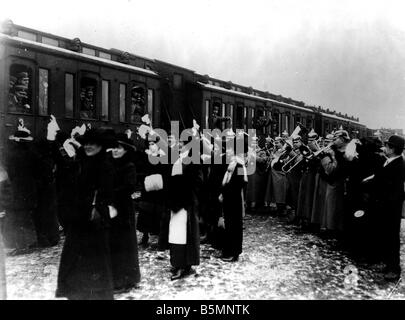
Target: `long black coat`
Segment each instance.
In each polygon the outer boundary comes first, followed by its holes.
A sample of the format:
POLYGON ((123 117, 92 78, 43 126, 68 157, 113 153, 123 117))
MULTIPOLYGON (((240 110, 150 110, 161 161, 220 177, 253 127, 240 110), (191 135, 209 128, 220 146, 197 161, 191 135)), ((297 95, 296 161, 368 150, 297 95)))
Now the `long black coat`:
POLYGON ((81 148, 78 155, 74 157, 69 157, 60 143, 55 142, 53 151, 53 155, 56 166, 55 180, 56 184, 57 204, 57 210, 59 222, 64 229, 67 229, 71 214, 75 209, 75 205, 77 202, 77 196, 78 196, 76 188, 78 181, 80 170, 80 162, 79 160, 83 151, 81 148))
POLYGON ((242 170, 242 165, 238 163, 229 182, 229 183, 222 187, 223 203, 223 208, 225 224, 225 231, 223 252, 223 256, 227 257, 231 256, 235 257, 242 253, 243 231, 243 207, 242 190, 246 184, 246 182, 243 175, 237 174, 238 170, 242 170))
POLYGON ((137 205, 139 212, 137 224, 137 229, 140 231, 154 234, 158 234, 160 230, 160 222, 163 212, 165 209, 165 190, 153 191, 146 192, 144 185, 145 177, 154 174, 161 174, 163 179, 166 175, 167 165, 161 164, 154 164, 150 163, 147 153, 139 154, 142 158, 137 168, 137 183, 138 187, 141 191, 141 198, 137 201, 137 205))
POLYGON ((36 150, 38 157, 38 166, 36 169, 39 173, 37 177, 38 206, 34 212, 33 218, 37 234, 38 242, 41 245, 55 245, 59 240, 59 225, 57 215, 57 196, 55 174, 56 165, 53 154, 53 143, 48 141, 43 140, 36 142, 36 150))
POLYGON ((172 266, 182 268, 193 265, 199 265, 200 261, 200 242, 198 204, 198 196, 202 183, 202 175, 201 166, 194 164, 182 165, 182 175, 169 176, 167 192, 167 199, 168 209, 174 212, 178 212, 183 207, 187 212, 187 232, 186 245, 179 245, 171 244, 171 262, 172 266))
POLYGON ((136 186, 136 171, 135 166, 131 161, 127 152, 123 157, 113 161, 115 169, 114 190, 114 206, 117 210, 118 214, 111 222, 111 234, 110 241, 114 287, 118 289, 133 286, 140 281, 140 275, 136 229, 135 214, 133 202, 131 195, 135 190, 136 186))
POLYGON ((33 214, 38 206, 38 190, 37 183, 39 175, 39 161, 38 156, 33 147, 33 143, 21 141, 19 142, 10 141, 8 147, 5 162, 5 168, 7 172, 11 186, 12 194, 13 195, 9 204, 9 209, 4 222, 4 238, 5 246, 9 248, 14 248, 21 249, 25 248, 36 241, 36 234, 33 219, 33 214))
POLYGON ((113 299, 113 286, 111 266, 109 235, 109 228, 110 220, 108 206, 113 204, 114 168, 108 155, 103 150, 93 157, 84 157, 81 161, 77 190, 78 194, 78 200, 76 208, 69 217, 70 221, 60 263, 56 296, 72 299, 113 299), (101 218, 91 222, 92 203, 97 189, 96 206, 101 218))
POLYGON ((399 266, 400 231, 402 208, 404 197, 405 165, 402 155, 388 164, 377 169, 373 180, 374 192, 372 197, 375 201, 374 210, 375 208, 375 216, 379 223, 378 233, 376 236, 379 240, 379 250, 385 263, 390 267, 397 270, 399 266))

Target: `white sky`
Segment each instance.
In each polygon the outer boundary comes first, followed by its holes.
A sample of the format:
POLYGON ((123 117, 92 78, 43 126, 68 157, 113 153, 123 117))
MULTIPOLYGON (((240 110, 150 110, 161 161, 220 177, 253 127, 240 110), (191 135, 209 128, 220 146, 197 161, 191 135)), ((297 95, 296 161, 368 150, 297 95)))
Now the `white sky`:
POLYGON ((50 0, 20 0, 6 1, 0 0, 0 20, 10 18, 15 23, 43 31, 70 38, 79 37, 82 41, 107 48, 114 48, 180 65, 204 74, 303 101, 307 104, 316 105, 360 117, 361 122, 372 128, 387 127, 405 129, 405 0, 375 0, 285 0, 281 1, 269 0, 186 0, 105 0, 101 1, 79 0, 60 1, 50 0))

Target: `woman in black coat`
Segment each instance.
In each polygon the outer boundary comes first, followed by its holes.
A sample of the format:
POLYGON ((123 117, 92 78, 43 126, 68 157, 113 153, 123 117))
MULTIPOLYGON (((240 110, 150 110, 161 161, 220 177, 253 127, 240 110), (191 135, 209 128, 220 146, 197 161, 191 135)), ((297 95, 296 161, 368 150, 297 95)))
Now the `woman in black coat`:
MULTIPOLYGON (((243 154, 239 154, 235 157, 235 152, 233 148, 228 148, 226 149, 228 167, 222 182, 222 193, 220 196, 221 201, 223 201, 223 209, 225 228, 224 243, 222 253, 222 260, 228 262, 237 261, 239 256, 242 252, 243 232, 243 202, 242 191, 247 182, 247 177, 243 154)), ((247 150, 247 145, 246 141, 242 142, 243 139, 235 139, 236 145, 242 145, 243 143, 244 150, 247 150)))
POLYGON ((117 147, 113 149, 113 161, 115 170, 114 189, 114 205, 117 210, 117 217, 111 220, 111 236, 110 240, 114 290, 121 292, 125 292, 138 285, 140 277, 135 216, 132 195, 135 191, 136 187, 136 170, 133 161, 133 142, 124 134, 117 136, 118 142, 117 147))
POLYGON ((198 196, 200 193, 202 182, 202 173, 200 165, 191 163, 186 165, 183 159, 187 156, 191 156, 191 154, 183 148, 183 152, 180 157, 174 164, 170 166, 170 176, 168 180, 167 196, 168 198, 167 204, 171 214, 169 226, 170 262, 172 266, 172 273, 171 280, 176 280, 188 275, 192 272, 192 265, 199 265, 200 261, 200 234, 199 229, 198 210, 199 206, 198 201, 198 196), (184 223, 177 223, 180 214, 184 223), (178 235, 183 235, 183 239, 179 239, 178 235))
POLYGON ((109 154, 105 153, 105 148, 109 147, 108 140, 105 133, 100 130, 91 130, 83 137, 84 153, 80 162, 80 173, 77 188, 78 198, 76 209, 72 211, 67 222, 68 228, 60 262, 56 297, 66 297, 73 300, 84 300, 113 299, 113 286, 111 266, 109 235, 109 229, 110 221, 114 211, 113 205, 114 185, 114 168, 109 154))
POLYGON ((157 190, 147 190, 145 187, 145 178, 152 175, 161 175, 162 181, 164 177, 167 169, 167 166, 161 163, 152 163, 152 158, 157 162, 162 153, 157 144, 159 137, 155 135, 148 135, 147 142, 148 148, 144 153, 138 154, 141 159, 137 168, 139 172, 138 177, 139 181, 138 190, 140 186, 141 196, 138 200, 137 204, 139 212, 137 224, 137 229, 144 234, 143 235, 141 243, 144 247, 148 245, 149 238, 149 234, 159 235, 160 229, 161 220, 163 216, 165 208, 165 194, 163 189, 165 186, 161 189, 157 190))
POLYGON ((40 172, 38 171, 39 165, 39 158, 33 147, 33 139, 29 132, 19 130, 8 139, 10 139, 5 159, 5 168, 8 174, 9 180, 11 185, 12 195, 8 212, 4 219, 4 231, 3 235, 6 248, 15 249, 12 254, 17 254, 24 253, 30 247, 36 246, 36 233, 33 219, 34 213, 38 206, 38 188, 37 184, 40 172))

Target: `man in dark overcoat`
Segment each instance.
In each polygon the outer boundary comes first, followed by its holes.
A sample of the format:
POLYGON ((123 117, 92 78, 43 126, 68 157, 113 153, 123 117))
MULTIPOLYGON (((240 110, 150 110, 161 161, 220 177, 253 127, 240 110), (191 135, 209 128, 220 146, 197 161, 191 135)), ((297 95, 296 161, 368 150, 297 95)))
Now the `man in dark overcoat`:
POLYGON ((375 200, 375 209, 380 221, 379 228, 379 250, 382 254, 383 262, 387 265, 384 271, 386 280, 390 281, 394 281, 399 279, 401 271, 400 266, 400 232, 402 208, 404 197, 405 165, 402 154, 405 144, 404 138, 393 135, 385 143, 383 150, 387 158, 386 162, 376 172, 373 179, 374 191, 373 197, 375 200))

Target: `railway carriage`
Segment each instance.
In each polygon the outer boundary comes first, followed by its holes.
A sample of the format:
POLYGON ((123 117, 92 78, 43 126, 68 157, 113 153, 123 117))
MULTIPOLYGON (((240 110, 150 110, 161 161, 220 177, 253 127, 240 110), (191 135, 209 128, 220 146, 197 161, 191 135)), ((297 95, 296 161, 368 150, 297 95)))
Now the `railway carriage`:
POLYGON ((13 134, 17 126, 18 119, 23 119, 25 126, 37 137, 45 134, 50 113, 55 116, 62 130, 70 131, 75 125, 85 123, 95 127, 107 125, 117 129, 139 125, 144 114, 149 113, 154 123, 158 123, 160 114, 155 106, 160 104, 160 76, 153 70, 153 61, 148 59, 124 53, 114 49, 108 50, 83 43, 77 38, 72 40, 47 34, 20 26, 11 24, 0 36, 1 46, 0 107, 1 129, 1 147, 9 135, 13 134))
POLYGON ((353 117, 329 112, 289 98, 196 73, 195 71, 158 60, 154 60, 114 49, 106 49, 81 42, 79 38, 68 39, 17 25, 7 20, 0 35, 0 148, 2 149, 9 136, 15 132, 19 119, 23 119, 26 127, 37 137, 45 137, 50 113, 55 116, 62 130, 69 132, 74 126, 85 123, 91 126, 109 126, 121 132, 130 127, 134 132, 141 123, 141 117, 148 112, 153 126, 169 130, 171 121, 177 120, 180 124, 180 129, 191 127, 193 118, 197 120, 202 128, 209 128, 213 109, 217 108, 222 116, 230 117, 230 121, 223 124, 223 129, 228 128, 247 130, 256 126, 258 120, 265 119, 264 124, 258 128, 258 134, 276 136, 286 130, 290 135, 299 122, 308 129, 314 128, 318 133, 323 135, 341 126, 360 137, 370 134, 370 130, 353 117))

